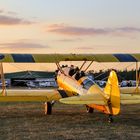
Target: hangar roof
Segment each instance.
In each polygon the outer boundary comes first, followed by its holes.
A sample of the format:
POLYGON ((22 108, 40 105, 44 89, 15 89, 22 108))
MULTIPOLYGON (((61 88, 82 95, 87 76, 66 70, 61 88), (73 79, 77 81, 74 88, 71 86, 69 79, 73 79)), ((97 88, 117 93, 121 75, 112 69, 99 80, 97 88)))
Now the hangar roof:
POLYGON ((5 77, 6 79, 17 78, 24 78, 22 79, 27 78, 54 78, 55 73, 54 72, 50 72, 38 71, 21 71, 21 72, 7 73, 6 72, 5 77))

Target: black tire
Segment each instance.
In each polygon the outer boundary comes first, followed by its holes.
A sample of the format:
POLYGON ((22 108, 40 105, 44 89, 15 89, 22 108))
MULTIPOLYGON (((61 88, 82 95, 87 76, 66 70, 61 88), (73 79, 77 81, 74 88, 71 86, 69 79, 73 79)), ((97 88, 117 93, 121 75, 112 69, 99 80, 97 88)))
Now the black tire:
POLYGON ((49 102, 47 102, 47 115, 51 115, 52 113, 52 104, 49 102))
POLYGON ((108 123, 113 123, 113 119, 112 115, 109 115, 108 119, 108 123))
POLYGON ((93 113, 94 111, 94 109, 88 106, 86 106, 87 110, 87 113, 93 113))

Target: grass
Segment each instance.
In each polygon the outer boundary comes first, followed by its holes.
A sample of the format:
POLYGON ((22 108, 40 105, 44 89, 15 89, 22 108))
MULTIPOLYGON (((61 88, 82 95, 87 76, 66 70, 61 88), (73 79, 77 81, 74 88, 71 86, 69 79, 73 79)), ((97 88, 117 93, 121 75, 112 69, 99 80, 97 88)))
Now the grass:
POLYGON ((32 139, 37 140, 78 140, 88 140, 92 139, 96 140, 121 139, 130 139, 136 140, 134 139, 140 140, 140 110, 139 105, 132 105, 122 106, 121 114, 114 117, 114 124, 108 124, 107 120, 107 116, 101 113, 96 111, 92 114, 86 113, 84 106, 78 105, 66 105, 58 103, 53 107, 53 114, 51 115, 45 116, 43 110, 44 112, 44 107, 43 103, 22 103, 0 103, 0 140, 28 140, 32 139))

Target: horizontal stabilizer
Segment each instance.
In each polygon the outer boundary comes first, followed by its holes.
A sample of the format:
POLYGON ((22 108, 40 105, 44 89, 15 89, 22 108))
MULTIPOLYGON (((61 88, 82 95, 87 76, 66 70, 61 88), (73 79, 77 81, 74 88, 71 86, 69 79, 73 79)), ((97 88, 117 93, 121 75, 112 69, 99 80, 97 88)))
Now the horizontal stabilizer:
POLYGON ((60 99, 59 101, 66 104, 94 104, 101 105, 105 105, 105 103, 103 97, 99 96, 96 96, 99 94, 88 94, 84 95, 76 96, 65 98, 60 99))
POLYGON ((121 94, 121 104, 139 104, 140 102, 140 95, 126 94, 121 94))

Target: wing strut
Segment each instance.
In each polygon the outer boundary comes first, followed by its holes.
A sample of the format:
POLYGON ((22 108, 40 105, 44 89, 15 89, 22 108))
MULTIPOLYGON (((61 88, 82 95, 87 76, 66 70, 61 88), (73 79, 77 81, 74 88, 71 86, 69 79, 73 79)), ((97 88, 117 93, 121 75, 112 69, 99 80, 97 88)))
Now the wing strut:
POLYGON ((87 71, 90 66, 91 66, 94 61, 91 61, 91 62, 88 66, 84 71, 85 73, 87 71))
MULTIPOLYGON (((94 61, 91 61, 90 63, 84 71, 85 73, 87 71, 90 66, 91 66, 94 61)), ((86 63, 88 61, 85 60, 81 66, 79 71, 81 71, 81 70, 86 63)))
POLYGON ((2 92, 1 93, 4 97, 6 94, 6 88, 5 81, 3 68, 3 64, 1 62, 0 64, 0 74, 2 85, 2 92))
POLYGON ((86 63, 86 61, 84 61, 79 70, 80 71, 81 71, 83 67, 86 63))
POLYGON ((56 63, 57 69, 60 70, 61 73, 65 74, 61 67, 59 63, 56 63))

